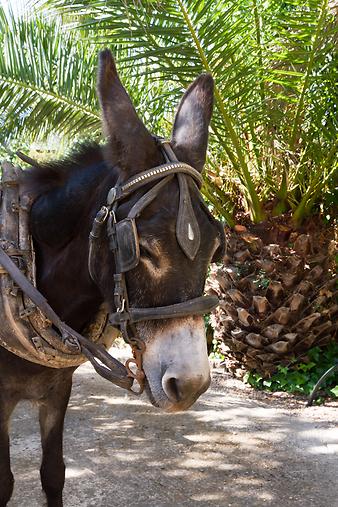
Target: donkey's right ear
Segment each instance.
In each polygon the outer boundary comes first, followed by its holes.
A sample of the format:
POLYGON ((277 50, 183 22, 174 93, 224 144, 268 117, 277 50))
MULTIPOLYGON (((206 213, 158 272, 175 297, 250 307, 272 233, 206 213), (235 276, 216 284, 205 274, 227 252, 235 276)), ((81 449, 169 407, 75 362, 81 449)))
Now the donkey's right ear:
POLYGON ((152 153, 157 151, 155 143, 152 137, 138 116, 134 107, 127 93, 120 80, 112 54, 110 50, 106 49, 99 53, 99 60, 97 86, 97 91, 102 113, 104 133, 108 136, 110 142, 107 156, 113 164, 118 164, 125 169, 130 169, 134 167, 136 162, 138 170, 142 170, 146 168, 147 162, 152 153))

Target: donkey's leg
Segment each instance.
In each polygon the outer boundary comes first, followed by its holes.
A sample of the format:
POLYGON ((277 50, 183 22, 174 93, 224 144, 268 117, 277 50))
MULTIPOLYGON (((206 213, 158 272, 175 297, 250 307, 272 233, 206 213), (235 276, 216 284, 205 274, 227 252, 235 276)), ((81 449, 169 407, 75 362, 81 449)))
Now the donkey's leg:
POLYGON ((14 479, 10 467, 9 438, 8 430, 9 428, 9 420, 17 401, 11 400, 6 400, 4 396, 0 394, 0 479, 1 483, 0 490, 0 507, 5 507, 12 495, 14 483, 14 479))
POLYGON ((43 454, 40 472, 42 486, 47 498, 47 503, 48 507, 62 507, 62 491, 64 486, 65 474, 65 466, 63 458, 63 429, 64 419, 71 391, 72 381, 72 376, 67 374, 67 377, 54 382, 48 395, 41 404, 39 414, 41 437, 43 454))

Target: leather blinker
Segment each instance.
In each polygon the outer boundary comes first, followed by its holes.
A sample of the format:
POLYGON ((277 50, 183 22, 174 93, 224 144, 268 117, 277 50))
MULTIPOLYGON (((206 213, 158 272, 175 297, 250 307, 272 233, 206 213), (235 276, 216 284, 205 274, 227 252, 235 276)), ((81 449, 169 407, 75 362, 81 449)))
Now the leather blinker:
POLYGON ((136 267, 139 264, 140 254, 138 236, 135 220, 131 218, 125 218, 116 224, 116 239, 118 247, 118 258, 120 271, 124 273, 136 267))

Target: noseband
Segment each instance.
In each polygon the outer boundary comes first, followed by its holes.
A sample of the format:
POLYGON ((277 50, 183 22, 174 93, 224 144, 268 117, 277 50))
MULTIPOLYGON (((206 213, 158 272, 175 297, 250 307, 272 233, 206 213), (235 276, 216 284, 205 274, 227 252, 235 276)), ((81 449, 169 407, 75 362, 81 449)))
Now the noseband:
POLYGON ((97 283, 94 264, 99 240, 102 236, 104 225, 107 232, 109 247, 113 254, 115 263, 114 284, 114 303, 117 310, 110 314, 109 320, 112 325, 120 328, 123 338, 132 348, 134 356, 127 364, 128 374, 139 382, 141 391, 143 390, 144 378, 142 367, 142 354, 146 348, 144 342, 138 338, 134 324, 143 321, 176 318, 191 315, 202 315, 211 311, 218 305, 218 298, 214 296, 202 296, 183 302, 167 306, 148 308, 137 308, 129 306, 129 300, 125 277, 125 273, 136 267, 140 259, 140 252, 136 221, 144 209, 158 196, 160 192, 174 177, 178 178, 180 194, 176 231, 177 240, 185 255, 193 261, 200 245, 200 230, 191 204, 188 178, 192 179, 200 190, 202 183, 202 176, 198 171, 189 165, 178 161, 168 141, 160 141, 162 150, 166 163, 141 173, 122 184, 118 183, 109 190, 106 203, 99 211, 96 216, 90 233, 88 267, 92 280, 97 283), (156 182, 156 184, 141 197, 131 208, 126 218, 117 221, 117 213, 118 207, 122 201, 144 186, 156 182), (130 370, 129 365, 132 362, 136 364, 136 373, 130 370))

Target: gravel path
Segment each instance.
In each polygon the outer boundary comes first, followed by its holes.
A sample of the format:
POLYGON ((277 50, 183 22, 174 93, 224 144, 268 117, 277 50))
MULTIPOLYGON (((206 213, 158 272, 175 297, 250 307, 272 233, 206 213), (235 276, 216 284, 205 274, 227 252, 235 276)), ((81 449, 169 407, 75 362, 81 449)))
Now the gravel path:
MULTIPOLYGON (((76 372, 72 397, 67 414, 65 432, 65 452, 67 468, 64 507, 252 507, 257 506, 338 507, 338 404, 332 402, 324 407, 303 408, 304 403, 288 397, 277 397, 255 392, 238 381, 227 379, 215 372, 212 386, 189 412, 178 414, 162 414, 145 400, 132 397, 97 376, 89 365, 85 364, 76 372)), ((10 507, 39 507, 45 505, 39 482, 40 445, 36 410, 28 404, 23 403, 16 410, 12 423, 12 467, 16 480, 15 489, 10 507)))

